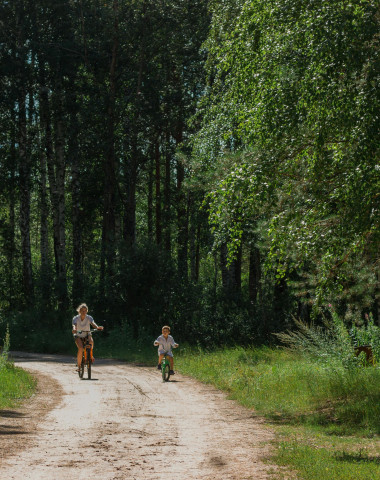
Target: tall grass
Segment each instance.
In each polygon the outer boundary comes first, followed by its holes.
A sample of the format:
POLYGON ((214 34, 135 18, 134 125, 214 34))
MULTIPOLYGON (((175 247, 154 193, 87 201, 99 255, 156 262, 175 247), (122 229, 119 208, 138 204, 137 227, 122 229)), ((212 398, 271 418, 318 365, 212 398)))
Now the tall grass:
POLYGON ((284 349, 255 348, 246 349, 238 348, 210 352, 182 353, 177 362, 181 371, 218 387, 230 393, 231 398, 238 400, 242 404, 274 419, 285 420, 296 423, 325 425, 335 431, 343 433, 348 430, 365 432, 369 434, 380 434, 380 370, 375 367, 347 369, 338 364, 323 365, 307 356, 284 349))
POLYGON ((365 453, 361 451, 354 453, 346 451, 339 451, 335 452, 331 449, 325 448, 316 448, 312 446, 293 441, 280 443, 276 460, 280 465, 290 465, 300 473, 303 480, 378 480, 380 473, 380 465, 379 458, 374 455, 365 453))

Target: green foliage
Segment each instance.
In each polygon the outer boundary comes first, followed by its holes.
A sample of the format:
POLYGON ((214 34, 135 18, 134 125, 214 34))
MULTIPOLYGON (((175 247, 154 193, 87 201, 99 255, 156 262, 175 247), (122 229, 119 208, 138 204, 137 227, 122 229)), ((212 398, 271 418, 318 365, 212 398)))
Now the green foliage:
POLYGON ((105 332, 97 336, 96 340, 96 349, 95 356, 108 358, 112 358, 125 361, 147 365, 156 365, 157 359, 157 352, 153 345, 153 341, 159 335, 160 330, 156 331, 156 336, 143 332, 137 340, 133 337, 133 331, 130 325, 125 322, 120 325, 120 327, 112 329, 110 332, 105 332))
POLYGON ((368 318, 368 324, 361 327, 353 325, 350 329, 335 311, 331 311, 330 319, 324 318, 323 325, 308 324, 294 318, 294 323, 296 328, 285 332, 275 334, 280 341, 292 350, 305 352, 320 363, 327 365, 348 368, 353 368, 363 366, 362 358, 355 355, 355 347, 366 345, 371 345, 375 362, 379 360, 379 350, 380 328, 374 325, 373 320, 368 318))
POLYGON ((371 346, 372 351, 375 363, 380 363, 380 330, 379 326, 375 325, 373 320, 373 316, 371 314, 366 316, 367 323, 359 327, 354 324, 349 332, 353 345, 356 347, 367 345, 371 346))
MULTIPOLYGON (((228 241, 230 254, 234 256, 243 237, 248 234, 261 215, 265 218, 267 227, 266 238, 270 243, 267 265, 277 269, 279 277, 289 276, 294 269, 314 277, 309 292, 320 301, 328 291, 339 292, 348 281, 349 273, 344 267, 350 259, 366 258, 366 270, 374 271, 378 253, 375 246, 379 238, 379 119, 380 95, 375 87, 380 79, 378 38, 379 28, 378 10, 374 1, 356 1, 349 3, 340 1, 245 0, 232 2, 228 8, 224 2, 212 2, 213 17, 210 35, 206 43, 209 55, 207 64, 210 81, 207 99, 199 106, 204 124, 194 140, 195 165, 200 169, 218 171, 217 165, 225 166, 225 158, 233 151, 235 160, 209 188, 211 220, 216 236, 228 241)), ((378 281, 374 282, 371 294, 377 295, 378 281)))

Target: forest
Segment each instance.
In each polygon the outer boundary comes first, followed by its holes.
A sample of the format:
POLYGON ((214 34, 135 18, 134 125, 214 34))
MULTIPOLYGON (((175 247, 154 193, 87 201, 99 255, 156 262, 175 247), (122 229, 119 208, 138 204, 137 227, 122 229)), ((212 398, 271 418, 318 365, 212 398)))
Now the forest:
POLYGON ((333 309, 347 326, 380 325, 380 156, 380 7, 376 0, 73 0, 2 0, 0 9, 1 95, 0 116, 0 339, 9 325, 13 348, 25 348, 36 333, 70 329, 76 306, 85 301, 97 323, 106 325, 105 334, 113 329, 135 339, 151 337, 169 323, 178 340, 205 346, 270 344, 276 341, 274 334, 294 328, 294 320, 321 323, 333 309))

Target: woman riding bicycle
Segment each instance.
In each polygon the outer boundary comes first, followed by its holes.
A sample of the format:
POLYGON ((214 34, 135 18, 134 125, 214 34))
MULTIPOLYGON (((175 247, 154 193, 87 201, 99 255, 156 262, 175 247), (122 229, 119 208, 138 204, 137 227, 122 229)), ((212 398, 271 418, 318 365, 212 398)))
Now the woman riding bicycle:
POLYGON ((84 303, 79 305, 77 309, 78 315, 75 316, 72 321, 72 330, 78 350, 77 355, 77 360, 78 370, 79 370, 82 358, 83 350, 83 340, 88 334, 89 342, 93 347, 94 343, 90 331, 91 325, 98 330, 103 330, 103 327, 96 324, 91 316, 87 314, 88 310, 88 306, 84 303))

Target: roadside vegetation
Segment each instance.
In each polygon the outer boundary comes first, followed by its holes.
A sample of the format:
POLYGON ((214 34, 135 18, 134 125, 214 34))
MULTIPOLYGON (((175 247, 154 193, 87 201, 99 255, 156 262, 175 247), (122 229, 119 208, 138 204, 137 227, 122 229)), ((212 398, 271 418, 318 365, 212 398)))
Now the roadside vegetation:
MULTIPOLYGON (((369 316, 365 327, 347 326, 331 308, 328 318, 316 325, 295 321, 295 325, 288 331, 277 335, 278 346, 229 346, 211 349, 182 343, 179 336, 173 332, 174 337, 181 345, 175 353, 175 369, 227 392, 229 396, 258 415, 264 416, 269 424, 277 433, 274 456, 269 461, 285 467, 285 472, 294 471, 294 478, 305 480, 376 480, 380 474, 380 367, 380 330, 369 316), (372 346, 373 358, 369 363, 363 354, 355 356, 355 347, 366 344, 372 346)), ((95 357, 107 357, 155 367, 157 360, 157 352, 153 345, 154 338, 147 334, 135 341, 129 327, 125 326, 104 334, 99 334, 96 339, 95 357)), ((0 408, 12 408, 21 399, 31 394, 34 386, 33 380, 23 371, 14 367, 8 360, 9 336, 7 332, 1 357, 1 389, 0 408)), ((65 353, 75 353, 74 343, 67 341, 65 353)), ((282 472, 273 474, 281 479, 282 472)), ((45 352, 47 345, 40 345, 45 352)), ((48 351, 55 346, 49 344, 48 351)))
POLYGON ((31 396, 35 389, 35 381, 31 375, 21 368, 16 368, 9 359, 9 351, 10 341, 9 332, 7 331, 1 351, 0 358, 0 418, 2 410, 18 407, 21 401, 31 396))
POLYGON ((275 457, 270 460, 295 472, 295 478, 306 480, 374 480, 380 477, 380 375, 378 342, 380 338, 379 328, 370 323, 366 329, 346 329, 337 316, 333 315, 333 321, 323 329, 298 323, 298 330, 281 336, 286 347, 228 348, 210 352, 201 349, 183 348, 176 362, 180 371, 228 392, 230 398, 266 417, 269 423, 278 433, 275 457), (355 343, 359 337, 368 338, 374 346, 374 364, 370 364, 360 355, 356 357, 354 351, 355 343))

